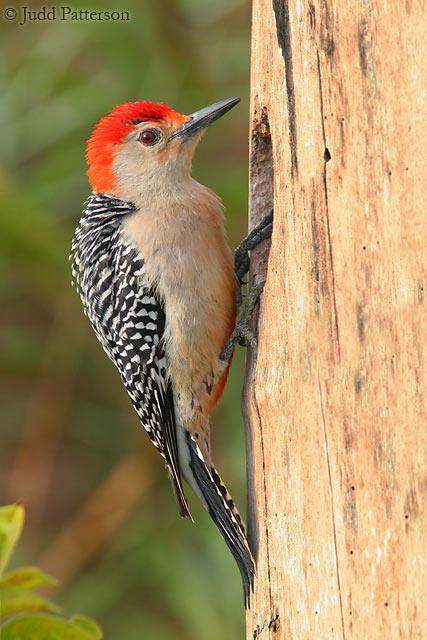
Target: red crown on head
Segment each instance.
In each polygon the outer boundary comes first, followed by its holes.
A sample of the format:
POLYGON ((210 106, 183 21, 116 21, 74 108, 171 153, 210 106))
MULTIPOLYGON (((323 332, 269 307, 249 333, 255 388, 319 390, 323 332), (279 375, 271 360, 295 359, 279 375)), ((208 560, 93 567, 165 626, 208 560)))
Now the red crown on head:
POLYGON ((112 192, 116 184, 116 180, 112 168, 112 162, 118 150, 118 146, 125 138, 131 129, 141 122, 171 120, 182 124, 184 117, 166 105, 140 101, 124 103, 116 107, 96 125, 91 137, 88 141, 86 157, 89 167, 87 174, 94 192, 112 192))

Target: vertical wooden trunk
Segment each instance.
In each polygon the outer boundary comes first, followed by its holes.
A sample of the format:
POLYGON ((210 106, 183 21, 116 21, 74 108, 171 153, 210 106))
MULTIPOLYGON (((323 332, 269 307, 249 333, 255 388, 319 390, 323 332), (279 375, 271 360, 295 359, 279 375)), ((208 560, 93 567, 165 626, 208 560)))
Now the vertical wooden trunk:
POLYGON ((427 413, 426 409, 427 279, 427 107, 427 18, 422 1, 340 0, 253 0, 250 221, 252 226, 274 203, 275 220, 268 266, 264 248, 254 252, 252 279, 268 274, 258 322, 260 345, 257 367, 249 360, 244 400, 248 439, 249 503, 249 538, 258 558, 258 573, 247 621, 247 639, 426 639, 427 633, 426 510, 427 490, 427 413))

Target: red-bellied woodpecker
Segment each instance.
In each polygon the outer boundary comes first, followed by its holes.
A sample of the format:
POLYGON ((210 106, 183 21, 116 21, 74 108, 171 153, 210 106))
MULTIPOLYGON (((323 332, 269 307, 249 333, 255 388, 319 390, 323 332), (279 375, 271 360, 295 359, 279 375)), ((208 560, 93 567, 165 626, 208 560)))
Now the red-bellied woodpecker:
POLYGON ((117 107, 97 125, 88 143, 88 175, 93 189, 75 233, 72 247, 73 275, 78 284, 84 308, 105 351, 117 367, 142 424, 165 461, 180 515, 191 518, 181 481, 182 475, 205 505, 236 560, 242 576, 245 600, 247 606, 254 573, 254 565, 241 519, 212 462, 210 450, 209 414, 221 395, 226 380, 233 343, 228 344, 226 356, 222 355, 235 326, 237 281, 231 252, 225 240, 221 202, 213 192, 193 179, 190 174, 193 152, 206 127, 233 107, 240 100, 234 97, 201 110, 189 116, 181 115, 165 105, 148 102, 127 103, 117 107))

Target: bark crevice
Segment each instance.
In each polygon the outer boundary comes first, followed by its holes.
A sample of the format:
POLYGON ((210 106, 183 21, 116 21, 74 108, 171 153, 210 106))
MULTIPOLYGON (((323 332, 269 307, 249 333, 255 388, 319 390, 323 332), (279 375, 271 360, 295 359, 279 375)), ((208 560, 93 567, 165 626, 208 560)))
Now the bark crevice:
POLYGON ((338 360, 340 360, 341 351, 340 344, 339 329, 337 309, 336 298, 335 283, 334 264, 330 231, 329 208, 328 196, 327 177, 327 164, 331 159, 331 155, 327 146, 325 127, 325 121, 323 99, 320 60, 318 51, 316 47, 317 71, 318 75, 319 97, 321 124, 324 151, 323 158, 323 186, 325 209, 327 232, 327 241, 330 265, 331 275, 332 300, 333 306, 333 320, 335 328, 336 338, 336 343, 338 360))
POLYGON ((336 567, 337 584, 337 588, 339 596, 341 620, 342 626, 342 636, 343 640, 346 640, 343 609, 343 602, 340 576, 338 552, 336 528, 335 515, 334 490, 331 473, 328 441, 325 416, 323 404, 321 383, 319 377, 318 378, 319 400, 321 413, 322 427, 327 467, 328 479, 330 491, 331 511, 332 527, 333 531, 335 563, 336 567))

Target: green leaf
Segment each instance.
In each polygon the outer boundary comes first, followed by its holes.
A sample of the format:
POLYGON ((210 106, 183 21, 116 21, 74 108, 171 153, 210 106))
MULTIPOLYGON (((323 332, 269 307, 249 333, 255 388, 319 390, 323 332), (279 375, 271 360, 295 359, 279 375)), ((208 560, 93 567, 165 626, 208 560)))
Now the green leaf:
POLYGON ((20 536, 22 530, 24 519, 24 508, 18 504, 0 507, 0 575, 2 574, 9 560, 11 554, 20 536))
POLYGON ((37 586, 46 585, 56 586, 59 581, 43 572, 39 569, 35 567, 22 567, 10 571, 4 574, 0 579, 0 587, 18 587, 22 589, 30 589, 37 586))
POLYGON ((83 616, 75 616, 68 620, 49 615, 37 614, 32 615, 22 615, 7 622, 0 627, 0 635, 2 640, 100 640, 103 635, 99 626, 92 620, 83 616))
POLYGON ((9 616, 32 611, 48 611, 58 613, 60 608, 41 596, 30 591, 16 587, 0 587, 0 619, 9 616))
POLYGON ((90 618, 81 614, 76 614, 71 617, 70 622, 77 627, 80 627, 86 631, 92 637, 98 640, 102 638, 103 636, 102 630, 96 622, 90 618))

